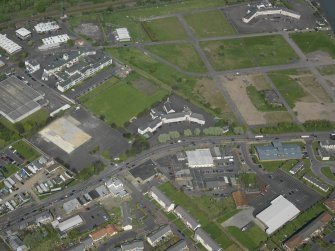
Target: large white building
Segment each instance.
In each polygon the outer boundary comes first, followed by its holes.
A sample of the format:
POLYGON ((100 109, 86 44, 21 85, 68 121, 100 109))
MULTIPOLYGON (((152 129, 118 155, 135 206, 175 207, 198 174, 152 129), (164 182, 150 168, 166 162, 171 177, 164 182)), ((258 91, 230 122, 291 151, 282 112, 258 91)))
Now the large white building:
POLYGON ((266 1, 260 4, 251 6, 246 15, 242 19, 244 23, 248 23, 252 21, 254 19, 258 17, 265 16, 285 16, 290 18, 297 19, 299 20, 301 16, 300 14, 288 9, 284 8, 274 7, 269 3, 266 1))
POLYGON ((53 36, 45 38, 42 39, 42 41, 43 45, 39 46, 39 50, 43 51, 59 47, 62 43, 65 43, 70 40, 70 37, 66 34, 60 34, 62 35, 53 36))
POLYGON ((53 21, 52 22, 38 23, 38 24, 34 26, 35 31, 38 33, 43 33, 55 31, 60 29, 60 26, 56 23, 58 22, 53 21))
POLYGON ((127 28, 119 28, 115 30, 115 39, 120 42, 128 42, 132 39, 131 38, 129 34, 129 30, 128 32, 127 28))
POLYGON ((23 27, 15 31, 17 37, 23 40, 25 40, 31 37, 31 32, 25 28, 23 27))
POLYGON ((171 202, 171 200, 158 189, 158 188, 154 186, 150 189, 149 194, 158 204, 159 204, 163 207, 165 211, 169 212, 173 210, 175 206, 175 204, 171 202))
POLYGON ((74 228, 84 223, 83 219, 78 215, 75 216, 66 220, 62 222, 57 224, 56 222, 55 226, 62 232, 66 232, 69 231, 74 228))
POLYGON ((189 167, 192 168, 213 167, 214 165, 213 157, 212 157, 210 149, 195 149, 197 150, 187 151, 186 152, 188 164, 189 167))
POLYGON ((26 60, 25 61, 25 66, 27 71, 31 74, 39 70, 40 68, 40 63, 35 59, 28 59, 26 60))
POLYGON ((6 35, 0 34, 0 47, 4 50, 9 54, 11 55, 18 52, 22 50, 22 47, 8 38, 7 37, 6 35))
POLYGON ((165 124, 168 124, 182 122, 189 122, 196 123, 200 125, 204 125, 205 123, 205 119, 203 115, 201 114, 193 113, 188 107, 184 107, 183 111, 181 112, 176 112, 169 110, 167 110, 165 104, 164 106, 164 110, 165 110, 167 114, 158 114, 158 112, 154 109, 151 110, 151 115, 153 119, 153 120, 138 128, 138 133, 142 135, 146 134, 147 133, 153 133, 160 127, 165 124))
POLYGON ((271 200, 271 205, 258 214, 256 216, 257 219, 264 225, 266 233, 270 235, 271 234, 277 230, 282 226, 296 217, 300 212, 300 210, 292 203, 281 195, 280 194, 277 198, 272 201, 271 200))

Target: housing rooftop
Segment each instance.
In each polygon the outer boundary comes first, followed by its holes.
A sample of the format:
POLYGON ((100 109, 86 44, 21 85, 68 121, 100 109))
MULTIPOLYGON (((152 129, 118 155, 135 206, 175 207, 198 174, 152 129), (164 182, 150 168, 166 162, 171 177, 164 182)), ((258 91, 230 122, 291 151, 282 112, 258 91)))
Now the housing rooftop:
POLYGON ((13 54, 22 50, 22 47, 8 38, 7 37, 6 35, 0 34, 0 47, 4 50, 9 54, 13 54))

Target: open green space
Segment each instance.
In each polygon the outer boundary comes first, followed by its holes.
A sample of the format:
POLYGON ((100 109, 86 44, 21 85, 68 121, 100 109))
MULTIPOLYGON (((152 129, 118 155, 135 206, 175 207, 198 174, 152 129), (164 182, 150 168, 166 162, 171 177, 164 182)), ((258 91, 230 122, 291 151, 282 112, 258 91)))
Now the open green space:
POLYGON ((239 180, 242 185, 247 188, 253 188, 257 186, 257 175, 254 173, 241 173, 239 176, 239 180))
POLYGON ((26 161, 32 161, 36 159, 40 156, 40 154, 36 149, 35 151, 34 147, 29 144, 25 141, 21 140, 13 144, 12 147, 19 153, 23 156, 26 161))
POLYGON ((31 231, 32 230, 28 231, 24 234, 23 242, 32 250, 41 251, 51 250, 55 250, 60 240, 58 233, 50 226, 45 226, 47 227, 38 228, 31 231))
POLYGON ((219 10, 213 10, 211 11, 203 12, 186 15, 184 17, 193 32, 195 37, 201 38, 212 37, 223 36, 235 34, 235 30, 233 28, 229 23, 223 12, 219 10))
POLYGON ((227 70, 263 66, 274 65, 287 64, 297 59, 297 56, 293 50, 281 36, 277 35, 268 36, 252 37, 227 40, 222 40, 202 42, 201 46, 206 54, 211 63, 216 70, 227 70))
POLYGON ((304 53, 310 53, 318 51, 322 51, 327 53, 333 58, 335 58, 335 40, 334 38, 329 36, 328 33, 330 32, 305 32, 301 33, 296 33, 290 34, 291 37, 304 53))
POLYGON ((2 169, 1 167, 0 171, 6 178, 17 172, 18 170, 17 166, 13 164, 9 164, 5 165, 2 169))
POLYGON ((139 50, 134 48, 113 48, 111 49, 107 49, 107 52, 124 63, 132 66, 135 70, 148 79, 158 83, 166 89, 169 89, 189 100, 193 103, 199 106, 204 110, 221 118, 226 121, 236 121, 230 109, 226 104, 224 99, 217 90, 215 83, 211 80, 207 78, 193 78, 183 74, 170 67, 160 63, 146 55, 139 50))
POLYGON ((206 72, 207 70, 205 66, 200 57, 191 44, 173 44, 169 45, 159 45, 149 46, 145 48, 170 62, 183 69, 192 72, 206 72))
POLYGON ((335 181, 335 176, 330 167, 323 167, 322 169, 321 167, 321 172, 328 178, 334 181, 335 181))
POLYGON ((304 89, 291 77, 289 76, 295 75, 299 75, 299 72, 296 70, 287 70, 283 71, 273 72, 269 73, 269 76, 277 88, 278 90, 285 99, 290 107, 294 108, 296 102, 298 101, 305 96, 306 96, 304 89))
POLYGON ((97 175, 104 170, 106 166, 105 165, 104 163, 98 160, 87 166, 79 172, 78 176, 78 180, 79 180, 83 181, 88 179, 95 175, 97 175))
MULTIPOLYGON (((142 112, 150 108, 155 103, 162 100, 168 93, 164 90, 158 89, 153 93, 149 94, 135 87, 134 83, 141 78, 137 73, 133 73, 121 82, 116 79, 110 80, 96 88, 92 91, 80 98, 80 101, 90 110, 97 115, 103 120, 110 124, 114 123, 118 126, 122 126, 132 118, 142 112)), ((150 86, 152 85, 149 81, 150 86)))
POLYGON ((230 234, 240 243, 250 251, 255 250, 259 247, 260 243, 266 240, 267 239, 267 235, 261 228, 256 225, 253 225, 253 226, 249 228, 245 231, 242 231, 236 227, 229 227, 227 228, 229 233, 230 234))
POLYGON ((198 220, 202 227, 218 244, 224 248, 226 248, 233 244, 233 243, 224 233, 220 226, 215 223, 216 218, 223 215, 235 210, 235 206, 232 198, 224 199, 215 199, 207 196, 195 197, 190 197, 181 191, 175 188, 171 183, 167 182, 159 187, 161 191, 165 193, 175 204, 184 207, 194 218, 198 220))
POLYGON ((167 17, 169 18, 156 19, 143 22, 142 21, 142 26, 145 31, 150 39, 152 41, 156 41, 177 40, 185 39, 188 37, 187 36, 182 26, 177 18, 178 17, 167 17))
POLYGON ((331 64, 333 65, 328 65, 319 67, 319 72, 323 75, 325 76, 330 75, 334 75, 335 73, 335 64, 331 64))
POLYGON ((280 247, 282 247, 282 243, 300 229, 307 224, 312 220, 318 216, 325 210, 322 204, 322 203, 319 202, 299 215, 293 220, 289 222, 269 237, 266 242, 269 249, 272 250, 275 246, 280 247))
POLYGON ((265 111, 263 112, 272 111, 284 111, 285 109, 285 107, 281 106, 276 106, 272 105, 266 101, 265 96, 265 95, 262 91, 258 91, 255 86, 251 85, 248 85, 246 89, 247 94, 254 106, 260 111, 265 111))

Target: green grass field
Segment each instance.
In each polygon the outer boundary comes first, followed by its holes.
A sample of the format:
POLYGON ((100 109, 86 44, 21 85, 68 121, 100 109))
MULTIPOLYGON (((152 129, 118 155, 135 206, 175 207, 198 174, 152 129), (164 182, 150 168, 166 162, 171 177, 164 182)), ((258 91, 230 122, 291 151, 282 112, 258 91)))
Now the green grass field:
POLYGON ((188 38, 183 28, 176 17, 168 17, 170 18, 165 18, 148 21, 142 22, 142 26, 145 31, 150 39, 152 41, 156 41, 177 40, 184 39, 188 38))
POLYGON ((230 247, 233 243, 224 233, 222 229, 213 221, 219 216, 232 211, 236 209, 233 201, 231 199, 227 200, 222 200, 216 201, 215 199, 205 196, 200 197, 192 198, 188 196, 181 191, 177 190, 171 183, 167 182, 159 187, 161 191, 165 193, 175 204, 183 206, 194 218, 198 220, 202 227, 218 244, 224 248, 230 247))
POLYGON ((319 51, 327 52, 333 58, 335 58, 335 39, 329 36, 328 35, 329 32, 306 32, 302 33, 295 33, 291 34, 291 37, 304 53, 309 53, 319 51))
POLYGON ((252 85, 248 85, 246 89, 247 94, 254 106, 260 111, 265 111, 263 112, 272 111, 282 111, 286 109, 283 107, 278 106, 274 106, 266 102, 265 97, 265 95, 256 89, 256 87, 252 85))
POLYGON ((202 42, 201 45, 211 63, 216 70, 227 70, 263 66, 274 65, 287 64, 298 58, 293 50, 286 42, 283 37, 277 35, 272 36, 265 36, 245 38, 235 39, 220 41, 214 41, 202 42))
POLYGON ((332 65, 328 65, 319 67, 319 72, 323 75, 325 76, 330 75, 335 75, 335 66, 333 63, 332 65))
POLYGON ((18 169, 15 165, 11 164, 7 164, 6 166, 5 164, 5 167, 0 169, 3 174, 5 177, 9 177, 10 176, 18 171, 18 169))
POLYGON ((27 161, 32 161, 36 159, 40 156, 40 153, 35 150, 31 145, 22 140, 21 140, 12 145, 13 148, 17 150, 17 152, 21 154, 25 159, 27 161))
POLYGON ((335 176, 330 167, 323 167, 321 170, 321 171, 325 176, 334 181, 335 181, 335 176))
POLYGON ((288 75, 298 75, 299 73, 295 70, 287 70, 283 71, 273 72, 269 73, 269 76, 277 88, 278 90, 285 99, 290 107, 294 108, 296 102, 298 101, 306 95, 304 89, 293 79, 288 75))
POLYGON ((215 82, 205 78, 193 78, 183 74, 172 68, 160 63, 146 55, 139 50, 134 48, 114 48, 106 50, 106 51, 119 60, 124 63, 130 65, 138 72, 145 77, 158 83, 166 89, 171 89, 178 94, 188 99, 193 103, 210 113, 229 121, 235 121, 234 116, 229 107, 225 103, 224 99, 217 90, 215 82), (214 106, 220 109, 210 108, 214 106))
POLYGON ((179 44, 175 45, 157 45, 145 47, 150 51, 183 69, 192 72, 206 72, 207 70, 199 55, 197 53, 191 44, 179 44))
POLYGON ((221 36, 231 35, 236 33, 232 26, 230 25, 223 12, 224 11, 215 10, 211 11, 203 12, 193 14, 185 15, 184 17, 191 29, 195 37, 202 38, 210 37, 221 36))
POLYGON ((250 251, 255 250, 257 249, 261 242, 266 240, 267 239, 267 235, 261 228, 256 225, 254 225, 248 229, 247 230, 242 232, 241 230, 236 227, 228 227, 228 232, 236 239, 245 247, 250 251))
POLYGON ((133 117, 138 115, 141 112, 151 107, 155 103, 162 100, 168 93, 166 91, 158 89, 154 94, 148 95, 144 92, 134 87, 133 82, 140 78, 138 74, 134 73, 123 81, 115 79, 110 80, 95 89, 89 93, 81 97, 80 100, 87 108, 104 120, 109 124, 114 123, 118 126, 122 126, 133 117))

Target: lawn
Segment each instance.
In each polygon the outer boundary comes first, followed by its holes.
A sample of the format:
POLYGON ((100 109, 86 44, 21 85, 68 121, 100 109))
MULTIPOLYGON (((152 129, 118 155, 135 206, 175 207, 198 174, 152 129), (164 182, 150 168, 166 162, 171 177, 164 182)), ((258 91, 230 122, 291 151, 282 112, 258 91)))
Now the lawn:
POLYGON ((139 74, 134 73, 123 81, 115 79, 110 80, 95 89, 89 93, 81 97, 80 100, 87 108, 97 115, 103 120, 110 124, 114 123, 118 126, 122 126, 132 118, 147 109, 148 109, 155 103, 162 100, 168 93, 166 91, 158 89, 154 94, 148 95, 142 91, 134 87, 131 81, 135 81, 139 78, 139 74))
POLYGON ((306 32, 302 33, 297 33, 291 34, 291 37, 304 53, 309 53, 319 51, 327 52, 333 58, 335 58, 335 39, 329 36, 328 35, 329 32, 306 32))
POLYGON ((6 178, 17 172, 18 170, 17 166, 16 166, 12 164, 8 164, 6 165, 0 169, 3 174, 6 178))
POLYGON ((227 120, 233 121, 235 120, 233 115, 222 96, 217 90, 217 88, 212 80, 205 78, 193 78, 183 74, 170 67, 160 63, 146 55, 139 50, 134 48, 113 48, 106 51, 124 63, 131 65, 134 69, 147 78, 156 82, 168 89, 171 89, 178 94, 188 99, 206 111, 227 120))
POLYGON ((201 38, 221 36, 231 35, 236 33, 232 26, 229 23, 223 12, 219 10, 211 10, 213 11, 202 12, 193 14, 185 15, 184 17, 191 29, 195 37, 201 38))
POLYGON ((255 173, 241 173, 239 176, 240 183, 244 185, 244 186, 249 188, 250 187, 255 188, 257 185, 257 181, 256 177, 257 177, 255 173))
POLYGON ((335 75, 335 64, 331 64, 333 65, 328 65, 319 67, 319 72, 323 75, 325 76, 330 75, 335 75))
POLYGON ((220 227, 214 222, 215 218, 223 214, 229 213, 231 211, 235 210, 235 206, 231 198, 227 200, 221 200, 223 199, 216 200, 212 198, 207 196, 197 197, 190 197, 181 191, 175 188, 171 183, 168 182, 160 186, 160 190, 163 192, 177 205, 183 206, 194 218, 198 220, 204 230, 220 245, 224 248, 226 248, 233 244, 233 243, 226 235, 220 227))
POLYGON ((200 57, 191 44, 175 44, 171 45, 159 45, 149 46, 145 48, 170 62, 183 69, 192 72, 206 72, 207 70, 205 66, 200 57))
POLYGON ((210 41, 201 43, 201 46, 214 68, 219 71, 226 70, 246 68, 262 66, 287 64, 290 63, 298 58, 293 50, 281 36, 277 35, 266 36, 243 38, 237 39, 210 41))
POLYGON ((151 41, 156 41, 177 40, 185 39, 188 37, 187 36, 182 26, 179 22, 179 20, 175 17, 170 17, 166 18, 158 19, 142 22, 142 26, 145 31, 147 34, 151 41))
POLYGON ((17 150, 17 152, 21 154, 27 162, 28 161, 32 161, 36 159, 40 156, 40 153, 35 150, 31 145, 26 142, 25 141, 21 140, 12 145, 13 148, 17 150))
POLYGON ((329 168, 331 167, 323 167, 321 170, 321 171, 325 176, 334 181, 335 181, 335 176, 331 169, 329 168))
POLYGON ((273 72, 269 73, 269 76, 277 88, 278 90, 285 99, 290 107, 294 108, 296 102, 300 100, 302 98, 306 96, 304 89, 292 78, 291 79, 290 75, 299 75, 299 72, 296 70, 287 70, 283 71, 273 72))
POLYGON ((246 89, 247 94, 254 106, 260 111, 266 112, 269 111, 282 111, 286 109, 283 107, 278 106, 274 106, 266 102, 264 93, 261 92, 257 90, 255 86, 251 85, 248 85, 246 89))
POLYGON ((242 232, 241 230, 236 227, 229 227, 227 228, 229 233, 230 234, 236 239, 245 247, 249 250, 256 250, 260 244, 262 242, 266 240, 267 239, 267 235, 261 228, 256 225, 254 225, 248 229, 247 230, 242 232))

